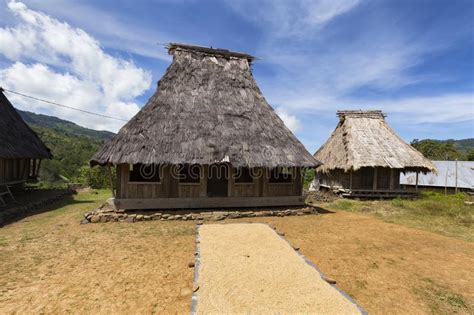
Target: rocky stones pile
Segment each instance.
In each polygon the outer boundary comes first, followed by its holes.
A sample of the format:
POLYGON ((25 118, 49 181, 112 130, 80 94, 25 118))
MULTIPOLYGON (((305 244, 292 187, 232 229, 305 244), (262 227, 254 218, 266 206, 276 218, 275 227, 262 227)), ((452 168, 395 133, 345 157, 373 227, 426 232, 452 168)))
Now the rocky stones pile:
POLYGON ((117 222, 129 222, 146 221, 159 220, 163 221, 176 220, 181 220, 185 221, 189 220, 210 221, 218 221, 226 219, 278 216, 280 217, 289 216, 299 216, 303 215, 316 214, 317 212, 316 208, 308 207, 294 209, 276 210, 233 211, 211 211, 201 212, 179 213, 167 213, 159 212, 153 213, 149 211, 145 214, 128 213, 123 210, 115 210, 106 203, 95 210, 84 215, 84 218, 81 223, 94 223, 117 222))
POLYGON ((332 202, 336 200, 341 198, 340 196, 336 194, 331 191, 317 191, 315 192, 308 192, 306 198, 306 203, 315 203, 313 204, 324 202, 332 202))

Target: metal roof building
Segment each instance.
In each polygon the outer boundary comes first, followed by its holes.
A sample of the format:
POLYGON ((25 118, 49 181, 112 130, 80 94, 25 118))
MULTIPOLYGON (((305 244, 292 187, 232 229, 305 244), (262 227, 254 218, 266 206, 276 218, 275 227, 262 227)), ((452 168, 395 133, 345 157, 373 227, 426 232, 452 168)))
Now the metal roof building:
MULTIPOLYGON (((437 175, 433 172, 425 174, 419 173, 418 182, 418 186, 445 187, 452 188, 456 187, 464 189, 474 189, 474 161, 432 161, 438 171, 437 175), (456 174, 456 162, 457 164, 457 177, 456 174), (456 177, 457 179, 457 186, 456 183, 456 177)), ((408 172, 404 174, 401 172, 400 179, 400 185, 411 185, 415 186, 416 182, 416 173, 412 172, 408 172)))

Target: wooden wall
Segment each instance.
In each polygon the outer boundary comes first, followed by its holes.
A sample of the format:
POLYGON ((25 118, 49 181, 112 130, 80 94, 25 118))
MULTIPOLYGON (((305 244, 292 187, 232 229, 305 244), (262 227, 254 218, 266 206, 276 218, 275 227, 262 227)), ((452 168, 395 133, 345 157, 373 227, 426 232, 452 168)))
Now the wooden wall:
POLYGON ((373 190, 375 185, 376 189, 384 190, 395 189, 399 189, 400 187, 399 181, 400 181, 400 169, 380 168, 362 168, 351 173, 350 171, 346 172, 340 169, 332 171, 327 174, 319 173, 320 181, 322 185, 330 187, 341 187, 345 189, 368 189, 373 190), (365 183, 367 178, 371 178, 368 186, 363 184, 365 183), (374 185, 374 177, 376 177, 376 182, 374 185))
MULTIPOLYGON (((174 166, 165 166, 163 169, 160 183, 139 183, 129 182, 129 170, 130 168, 128 164, 117 165, 117 170, 116 197, 125 199, 144 198, 192 198, 207 197, 207 178, 208 166, 202 166, 202 177, 200 183, 180 183, 178 179, 171 176, 171 172, 176 173, 174 166)), ((267 174, 268 170, 260 169, 261 176, 254 179, 252 183, 236 183, 232 175, 228 182, 228 197, 253 197, 276 196, 302 196, 302 179, 300 169, 294 169, 295 175, 291 183, 269 183, 267 174)))
POLYGON ((24 180, 28 179, 30 168, 30 159, 0 159, 0 182, 7 181, 20 180, 24 180))

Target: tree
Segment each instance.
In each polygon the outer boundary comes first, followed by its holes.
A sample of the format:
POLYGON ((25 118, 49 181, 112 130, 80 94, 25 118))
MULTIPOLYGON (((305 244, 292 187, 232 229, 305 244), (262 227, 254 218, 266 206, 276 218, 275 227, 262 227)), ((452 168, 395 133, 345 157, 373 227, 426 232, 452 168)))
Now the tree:
POLYGON ((462 155, 455 147, 453 142, 442 142, 437 140, 433 140, 429 139, 423 140, 414 139, 410 144, 416 149, 422 153, 426 158, 433 160, 451 160, 462 159, 462 155))
MULTIPOLYGON (((80 174, 77 179, 79 183, 85 184, 93 188, 97 189, 102 188, 110 188, 110 178, 106 167, 102 167, 98 166, 92 168, 88 165, 83 165, 85 166, 80 167, 79 172, 80 174)), ((115 169, 111 167, 113 179, 115 177, 115 169)))
POLYGON ((470 149, 467 153, 466 156, 466 160, 469 161, 474 161, 474 149, 470 149))

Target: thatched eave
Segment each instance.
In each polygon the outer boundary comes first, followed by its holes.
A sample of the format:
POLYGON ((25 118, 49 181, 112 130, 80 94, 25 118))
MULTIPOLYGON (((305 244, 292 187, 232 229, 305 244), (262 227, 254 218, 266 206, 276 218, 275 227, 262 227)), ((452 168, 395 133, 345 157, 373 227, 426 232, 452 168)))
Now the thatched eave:
POLYGON ((347 172, 351 170, 355 171, 364 167, 384 167, 406 171, 430 172, 437 170, 432 162, 424 157, 421 153, 405 142, 389 127, 385 120, 385 115, 380 111, 337 111, 340 120, 336 128, 324 145, 314 154, 315 158, 325 163, 318 167, 318 171, 325 173, 338 169, 341 169, 347 172))
POLYGON ((254 58, 245 54, 180 44, 170 44, 170 51, 174 56, 173 61, 159 82, 157 90, 147 103, 91 160, 91 165, 118 164, 200 164, 204 165, 222 162, 227 162, 236 167, 273 167, 282 166, 315 167, 320 165, 285 125, 265 99, 254 79, 248 62, 254 58))
POLYGON ((10 102, 3 93, 3 89, 0 88, 0 159, 51 159, 52 157, 49 149, 44 144, 35 132, 26 124, 10 102))

